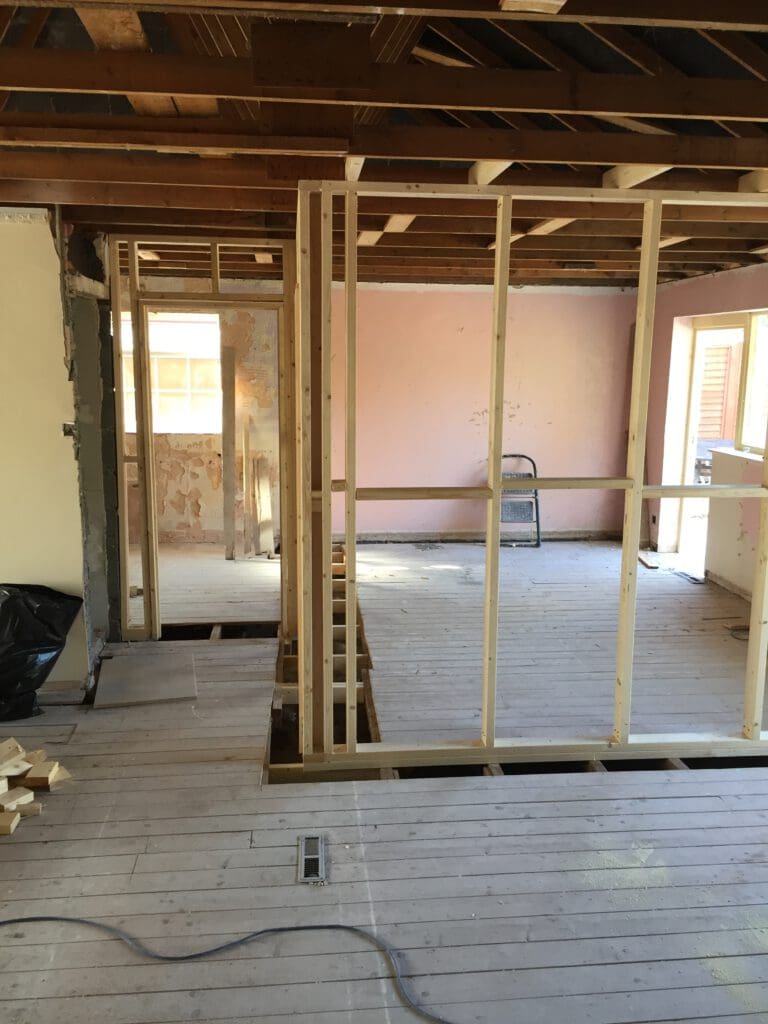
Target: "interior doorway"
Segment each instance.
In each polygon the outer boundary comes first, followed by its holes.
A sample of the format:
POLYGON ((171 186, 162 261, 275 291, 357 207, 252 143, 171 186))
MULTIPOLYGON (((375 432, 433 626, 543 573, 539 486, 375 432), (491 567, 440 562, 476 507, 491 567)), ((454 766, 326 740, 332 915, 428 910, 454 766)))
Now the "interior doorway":
MULTIPOLYGON (((730 320, 698 320, 694 321, 691 379, 686 427, 686 454, 682 484, 709 484, 711 480, 713 450, 724 447, 734 448, 737 436, 742 366, 747 338, 748 322, 743 316, 730 320)), ((681 501, 678 543, 678 568, 698 578, 704 575, 709 515, 709 498, 686 498, 681 501)))

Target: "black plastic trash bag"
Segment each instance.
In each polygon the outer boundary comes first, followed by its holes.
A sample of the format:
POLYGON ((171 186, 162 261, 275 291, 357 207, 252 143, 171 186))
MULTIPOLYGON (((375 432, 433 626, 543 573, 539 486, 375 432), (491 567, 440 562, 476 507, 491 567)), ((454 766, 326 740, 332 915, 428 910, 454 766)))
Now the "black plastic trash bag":
POLYGON ((82 599, 61 593, 45 586, 31 585, 0 584, 0 722, 26 718, 41 713, 37 703, 36 692, 46 680, 64 648, 67 635, 82 605, 82 599))

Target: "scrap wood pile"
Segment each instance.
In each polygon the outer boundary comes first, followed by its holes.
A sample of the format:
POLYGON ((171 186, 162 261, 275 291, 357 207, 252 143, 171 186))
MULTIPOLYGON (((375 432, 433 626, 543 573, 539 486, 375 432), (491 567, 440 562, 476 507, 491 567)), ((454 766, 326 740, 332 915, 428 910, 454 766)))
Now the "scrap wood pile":
POLYGON ((44 750, 27 751, 13 738, 0 741, 0 836, 13 834, 22 817, 38 815, 42 810, 42 805, 36 798, 38 791, 49 791, 58 784, 68 780, 71 776, 57 761, 48 759, 44 750))

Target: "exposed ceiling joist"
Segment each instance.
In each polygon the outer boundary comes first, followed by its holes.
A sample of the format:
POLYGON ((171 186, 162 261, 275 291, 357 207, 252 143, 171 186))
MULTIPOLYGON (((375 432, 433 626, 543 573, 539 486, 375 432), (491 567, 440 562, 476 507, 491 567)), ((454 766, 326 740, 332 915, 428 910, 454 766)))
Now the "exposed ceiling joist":
MULTIPOLYGON (((303 15, 378 15, 397 14, 413 17, 430 16, 485 20, 492 19, 530 20, 531 14, 526 10, 501 10, 498 0, 426 0, 411 2, 400 0, 325 0, 321 3, 311 0, 133 0, 131 7, 136 10, 158 11, 189 10, 220 11, 256 16, 299 18, 303 15)), ((726 5, 720 0, 644 0, 641 7, 636 0, 569 0, 557 13, 540 13, 535 19, 570 23, 589 22, 754 32, 768 32, 768 11, 762 0, 732 0, 726 5)), ((84 8, 120 9, 125 7, 125 0, 84 0, 77 6, 84 8)), ((49 7, 68 7, 68 0, 45 0, 49 7)), ((22 0, 22 6, 36 6, 40 0, 22 0)))
POLYGON ((370 67, 370 81, 362 85, 329 62, 324 81, 305 82, 292 68, 281 70, 276 62, 268 82, 254 76, 251 63, 241 58, 210 58, 115 52, 83 53, 57 50, 33 51, 22 55, 9 49, 0 66, 0 87, 19 91, 200 96, 253 99, 333 105, 363 104, 409 108, 569 113, 603 115, 768 121, 764 84, 758 81, 698 79, 694 90, 687 79, 586 73, 575 75, 543 71, 460 69, 418 65, 395 66, 376 64, 370 67))
MULTIPOLYGON (((330 156, 346 156, 346 180, 358 180, 366 158, 405 160, 479 162, 493 181, 514 162, 604 166, 608 164, 653 164, 695 168, 761 169, 765 166, 767 141, 693 135, 656 137, 613 133, 435 127, 355 128, 353 138, 261 133, 242 122, 195 119, 45 115, 0 114, 0 146, 14 146, 77 149, 156 150, 166 154, 181 153, 261 155, 271 154, 330 156)), ((478 183, 486 173, 478 173, 478 183)))

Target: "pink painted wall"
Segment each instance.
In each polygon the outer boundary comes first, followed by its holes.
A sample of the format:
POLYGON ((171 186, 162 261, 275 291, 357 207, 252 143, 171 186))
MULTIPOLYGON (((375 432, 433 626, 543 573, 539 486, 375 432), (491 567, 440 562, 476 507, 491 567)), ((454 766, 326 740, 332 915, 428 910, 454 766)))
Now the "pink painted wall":
MULTIPOLYGON (((409 290, 360 287, 358 311, 358 486, 437 485, 477 485, 486 481, 492 292, 466 288, 409 290)), ((624 474, 631 325, 635 298, 631 293, 569 289, 513 290, 509 294, 507 367, 505 378, 504 450, 526 452, 536 459, 541 476, 611 476, 624 474)), ((478 532, 484 528, 484 502, 358 503, 359 532, 478 532)), ((603 492, 549 492, 542 495, 542 525, 548 531, 619 531, 621 523, 621 495, 603 492)), ((334 476, 343 477, 344 356, 343 294, 336 289, 333 298, 333 394, 334 476)))

